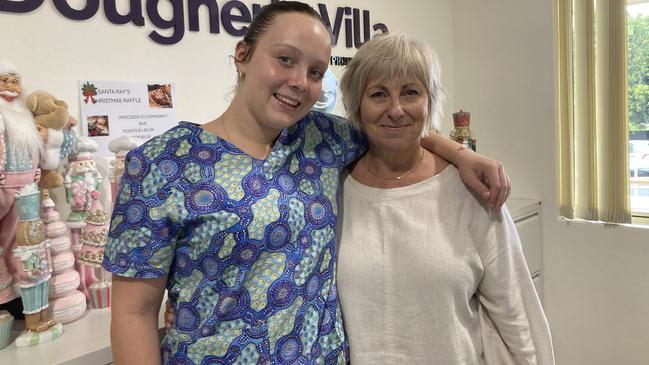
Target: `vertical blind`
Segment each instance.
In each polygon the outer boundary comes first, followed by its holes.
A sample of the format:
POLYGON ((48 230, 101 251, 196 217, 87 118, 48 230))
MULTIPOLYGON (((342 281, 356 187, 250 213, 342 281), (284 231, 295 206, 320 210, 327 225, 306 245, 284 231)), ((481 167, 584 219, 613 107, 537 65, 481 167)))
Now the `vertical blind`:
POLYGON ((558 71, 559 163, 559 187, 560 213, 563 217, 615 223, 631 223, 628 195, 627 129, 626 22, 626 0, 557 0, 558 71))

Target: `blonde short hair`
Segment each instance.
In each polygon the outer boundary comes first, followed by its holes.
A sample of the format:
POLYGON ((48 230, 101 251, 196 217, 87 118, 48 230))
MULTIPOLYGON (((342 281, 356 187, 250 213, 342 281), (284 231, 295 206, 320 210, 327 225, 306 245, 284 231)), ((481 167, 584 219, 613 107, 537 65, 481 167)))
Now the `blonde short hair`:
POLYGON ((441 72, 437 58, 430 48, 423 43, 409 38, 401 33, 390 33, 376 36, 371 40, 361 46, 349 64, 345 67, 341 81, 342 98, 348 117, 355 128, 361 131, 361 102, 366 88, 370 81, 384 83, 397 78, 411 79, 420 81, 426 89, 428 98, 428 128, 439 131, 442 116, 445 94, 441 86, 441 72))

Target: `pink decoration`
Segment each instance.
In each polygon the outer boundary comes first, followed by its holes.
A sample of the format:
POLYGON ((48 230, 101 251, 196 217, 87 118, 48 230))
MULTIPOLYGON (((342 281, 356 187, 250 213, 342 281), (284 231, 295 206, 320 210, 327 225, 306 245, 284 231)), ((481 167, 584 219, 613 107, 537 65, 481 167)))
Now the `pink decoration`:
POLYGON ((61 323, 67 323, 75 320, 81 317, 86 308, 85 297, 77 288, 80 283, 80 274, 74 269, 75 259, 71 246, 71 241, 66 228, 65 223, 61 221, 60 216, 55 207, 54 201, 50 199, 48 191, 44 189, 43 194, 41 216, 45 224, 45 229, 46 237, 51 243, 50 251, 52 258, 52 277, 49 284, 49 289, 50 305, 49 309, 50 313, 55 320, 61 323), (78 303, 78 295, 84 298, 82 305, 78 303), (74 309, 70 310, 71 303, 74 303, 74 309))

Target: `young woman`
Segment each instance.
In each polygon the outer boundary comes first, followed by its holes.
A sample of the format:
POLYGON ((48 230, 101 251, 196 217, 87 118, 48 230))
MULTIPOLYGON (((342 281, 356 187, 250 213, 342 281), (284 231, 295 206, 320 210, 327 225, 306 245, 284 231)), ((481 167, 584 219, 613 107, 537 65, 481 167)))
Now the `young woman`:
POLYGON ((483 365, 529 364, 550 365, 554 363, 549 328, 525 262, 515 226, 505 207, 501 215, 493 215, 463 184, 456 169, 443 159, 420 146, 420 140, 433 121, 437 121, 442 112, 443 103, 438 64, 425 46, 400 34, 389 34, 376 37, 361 47, 345 70, 341 82, 344 103, 353 124, 367 136, 369 148, 354 167, 344 183, 338 267, 338 288, 345 328, 349 341, 352 364, 408 364, 483 365))
MULTIPOLYGON (((104 268, 114 273, 111 336, 115 364, 199 363, 326 364, 346 363, 346 347, 335 284, 337 198, 340 173, 366 149, 365 140, 344 119, 309 111, 320 95, 322 77, 328 65, 331 52, 329 32, 314 9, 300 2, 283 1, 265 6, 254 19, 245 38, 236 45, 234 59, 239 77, 236 95, 225 112, 213 121, 200 126, 184 122, 129 153, 113 213, 109 241, 105 250, 104 268), (157 318, 165 286, 177 320, 163 340, 160 359, 157 318)), ((440 137, 430 137, 427 146, 458 164, 466 173, 466 179, 494 208, 502 204, 509 191, 509 182, 500 164, 462 149, 457 144, 440 137)))

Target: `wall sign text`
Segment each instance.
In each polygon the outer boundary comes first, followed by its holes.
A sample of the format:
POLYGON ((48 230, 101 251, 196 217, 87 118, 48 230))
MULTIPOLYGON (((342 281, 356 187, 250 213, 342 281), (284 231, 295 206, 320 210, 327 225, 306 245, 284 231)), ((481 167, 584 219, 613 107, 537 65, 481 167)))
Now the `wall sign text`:
MULTIPOLYGON (((149 23, 157 29, 149 33, 149 38, 159 44, 172 45, 181 41, 185 34, 185 11, 188 17, 187 31, 196 32, 200 31, 199 10, 205 7, 209 14, 209 32, 213 34, 225 33, 237 37, 244 36, 251 21, 262 5, 254 3, 250 8, 240 0, 221 1, 213 0, 129 0, 129 10, 123 14, 118 12, 115 0, 85 0, 85 6, 79 9, 72 7, 67 0, 0 0, 0 12, 22 14, 28 13, 37 9, 46 1, 51 1, 55 9, 67 19, 78 21, 88 20, 98 14, 101 4, 106 18, 112 24, 119 25, 131 23, 140 27, 145 26, 145 13, 149 23), (160 14, 158 7, 161 2, 168 2, 171 6, 173 15, 167 18, 160 14), (158 30, 170 30, 171 34, 162 34, 158 30)), ((388 33, 388 27, 382 23, 371 24, 370 11, 349 7, 338 7, 331 13, 326 4, 318 3, 317 9, 330 30, 334 48, 338 43, 342 31, 344 35, 345 48, 358 48, 376 33, 388 33)), ((271 3, 279 0, 270 0, 271 3)))

